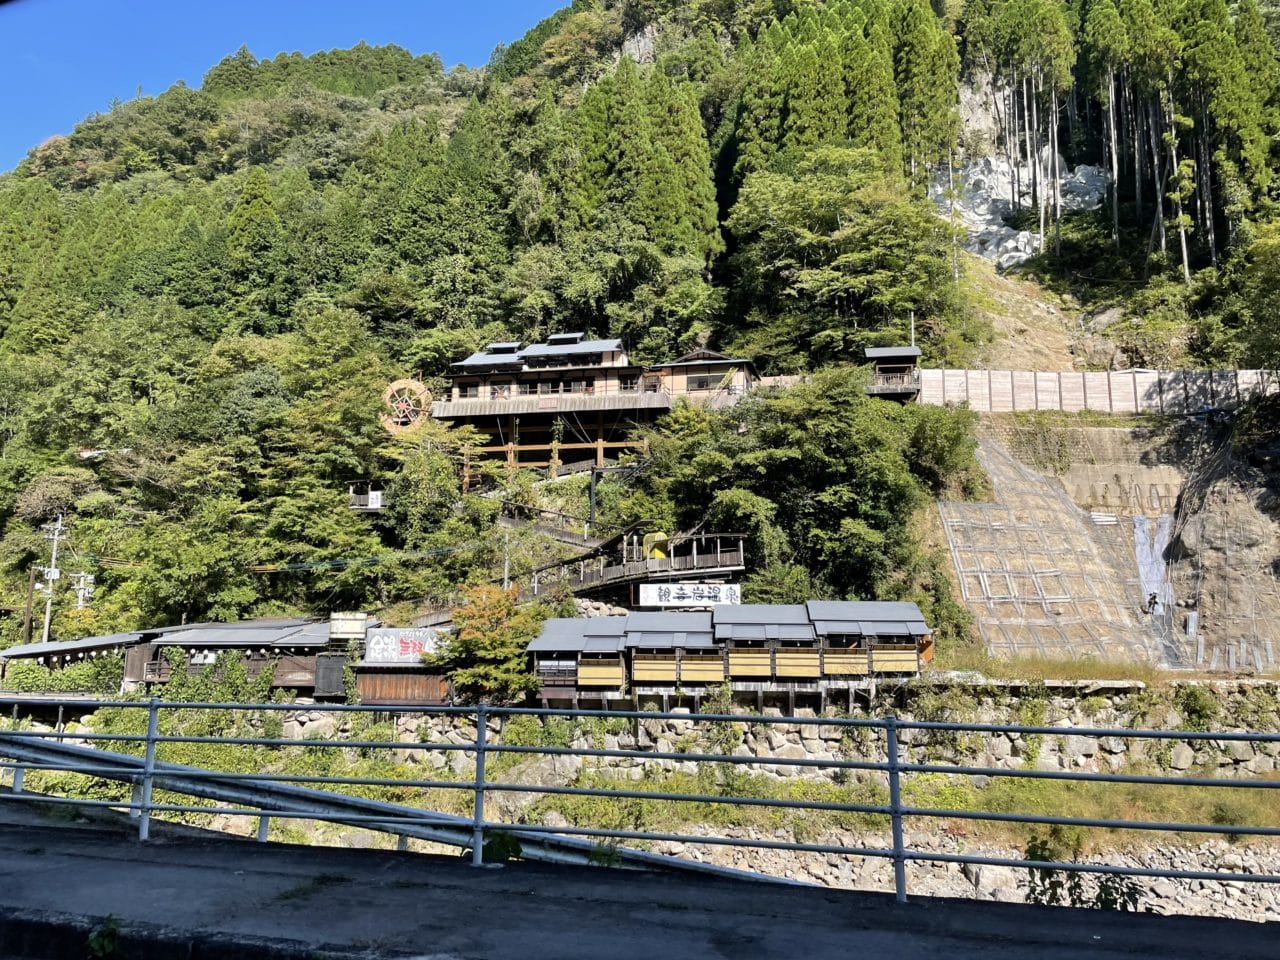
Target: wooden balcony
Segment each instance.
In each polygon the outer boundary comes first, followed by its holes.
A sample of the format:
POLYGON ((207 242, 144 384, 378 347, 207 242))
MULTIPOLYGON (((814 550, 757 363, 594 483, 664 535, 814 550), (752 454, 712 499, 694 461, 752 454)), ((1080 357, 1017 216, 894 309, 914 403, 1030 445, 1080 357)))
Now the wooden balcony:
POLYGON ((817 678, 821 676, 820 652, 815 649, 781 648, 775 652, 776 676, 791 678, 817 678))
POLYGON ((580 661, 577 673, 578 685, 582 687, 602 686, 607 687, 621 687, 624 682, 624 673, 622 661, 618 659, 590 659, 580 661))
POLYGON ((635 654, 632 663, 633 677, 636 682, 652 682, 675 683, 678 677, 677 661, 674 655, 635 654))
POLYGON ((717 654, 685 654, 682 658, 680 664, 680 678, 682 683, 722 683, 725 679, 725 669, 723 655, 717 654))
POLYGON ((828 649, 823 652, 823 673, 829 676, 852 676, 869 674, 870 670, 868 655, 865 649, 850 649, 844 650, 828 649))
POLYGON ((772 676, 772 660, 771 651, 767 649, 729 649, 729 673, 732 678, 767 678, 772 676))
POLYGON ((563 393, 520 395, 496 399, 474 398, 438 401, 431 405, 433 418, 449 420, 511 415, 583 413, 640 410, 668 411, 672 405, 671 397, 665 392, 628 391, 608 393, 563 393))
POLYGON ((890 672, 905 672, 913 673, 919 671, 919 656, 915 644, 888 644, 873 647, 871 653, 871 668, 875 673, 890 672))
POLYGON ((919 393, 921 386, 920 374, 918 370, 913 372, 895 373, 876 373, 872 381, 866 388, 867 393, 873 395, 902 395, 919 393))

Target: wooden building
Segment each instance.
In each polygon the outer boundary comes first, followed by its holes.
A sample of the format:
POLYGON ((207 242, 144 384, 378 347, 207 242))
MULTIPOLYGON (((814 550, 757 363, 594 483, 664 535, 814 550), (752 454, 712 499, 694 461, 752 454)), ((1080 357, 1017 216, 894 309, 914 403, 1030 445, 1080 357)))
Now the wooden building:
POLYGON ((376 705, 441 705, 451 702, 451 691, 447 676, 442 670, 426 665, 423 655, 436 652, 440 632, 431 628, 369 627, 365 637, 362 659, 355 665, 355 677, 361 702, 376 705))
POLYGON ((920 394, 921 382, 919 367, 920 348, 916 346, 866 348, 864 355, 873 368, 872 382, 866 388, 867 394, 905 402, 913 400, 920 394))
POLYGON ((588 702, 619 706, 653 698, 665 704, 681 694, 695 697, 728 681, 734 693, 749 698, 785 696, 793 705, 797 695, 826 702, 882 676, 915 676, 933 656, 933 634, 914 603, 892 602, 811 601, 796 605, 722 605, 705 612, 666 612, 632 613, 624 617, 551 619, 528 648, 532 667, 540 682, 537 698, 546 705, 588 702))
POLYGON ((637 426, 650 423, 670 410, 677 397, 693 403, 717 407, 734 403, 759 382, 750 362, 699 349, 669 362, 645 367, 631 363, 619 339, 588 340, 582 332, 552 335, 545 343, 498 342, 450 366, 448 394, 431 406, 432 417, 460 424, 471 424, 489 437, 490 442, 477 452, 484 457, 503 457, 510 466, 558 468, 565 464, 588 463, 603 467, 607 457, 638 445, 631 435, 637 426))

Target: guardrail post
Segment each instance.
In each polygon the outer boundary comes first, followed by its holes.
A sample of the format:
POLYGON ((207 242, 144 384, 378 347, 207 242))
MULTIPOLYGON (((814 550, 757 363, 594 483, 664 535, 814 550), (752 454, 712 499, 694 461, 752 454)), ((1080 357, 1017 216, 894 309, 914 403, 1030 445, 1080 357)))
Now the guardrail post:
POLYGON ((23 784, 25 772, 25 768, 21 766, 16 766, 13 770, 12 786, 11 790, 13 794, 21 794, 23 791, 23 784))
POLYGON ((262 815, 258 817, 257 836, 257 842, 264 843, 268 842, 270 820, 269 816, 262 815))
POLYGON ((139 831, 139 841, 149 840, 150 810, 152 801, 153 781, 155 762, 156 739, 158 734, 158 700, 153 697, 148 705, 148 731, 147 729, 140 810, 139 831))
POLYGON ((484 825, 485 770, 487 723, 485 708, 483 704, 476 708, 476 735, 475 788, 472 845, 472 866, 479 866, 483 864, 484 825))
POLYGON ((898 902, 903 903, 907 902, 906 887, 905 854, 901 808, 900 765, 898 731, 898 722, 896 716, 890 715, 885 718, 887 760, 889 787, 889 803, 891 819, 895 895, 898 902))

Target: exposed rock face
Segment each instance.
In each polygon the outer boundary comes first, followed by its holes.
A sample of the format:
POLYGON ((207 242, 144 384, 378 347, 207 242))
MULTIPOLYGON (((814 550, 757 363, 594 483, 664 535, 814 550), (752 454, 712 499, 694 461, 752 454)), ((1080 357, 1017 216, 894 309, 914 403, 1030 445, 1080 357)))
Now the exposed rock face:
POLYGON ((1268 487, 1269 474, 1241 461, 1227 458, 1208 461, 1195 477, 1187 494, 1180 500, 1174 539, 1169 550, 1171 579, 1189 612, 1180 616, 1179 626, 1189 661, 1210 669, 1271 671, 1280 661, 1280 576, 1280 505, 1273 490, 1268 487))
POLYGON ((626 608, 619 607, 600 601, 595 601, 579 598, 574 601, 578 617, 586 617, 624 616, 629 612, 626 608))
MULTIPOLYGON (((945 169, 938 174, 930 188, 930 197, 948 217, 953 213, 970 235, 965 248, 1005 268, 1025 261, 1037 252, 1037 234, 1027 230, 1016 230, 1006 223, 1014 212, 1014 169, 1005 158, 988 156, 976 159, 953 171, 949 181, 945 169), (946 195, 952 188, 955 192, 954 201, 946 195)), ((1106 196, 1110 176, 1101 166, 1081 165, 1070 171, 1058 157, 1058 169, 1064 174, 1060 186, 1061 202, 1064 212, 1096 209, 1106 196)), ((1017 167, 1020 200, 1024 206, 1031 206, 1031 171, 1025 163, 1017 167)), ((1041 182, 1046 185, 1052 178, 1054 156, 1046 150, 1039 157, 1041 182)))
POLYGON ((639 64, 649 64, 654 62, 658 35, 658 28, 656 24, 648 24, 634 34, 625 38, 622 44, 620 56, 626 56, 639 64))

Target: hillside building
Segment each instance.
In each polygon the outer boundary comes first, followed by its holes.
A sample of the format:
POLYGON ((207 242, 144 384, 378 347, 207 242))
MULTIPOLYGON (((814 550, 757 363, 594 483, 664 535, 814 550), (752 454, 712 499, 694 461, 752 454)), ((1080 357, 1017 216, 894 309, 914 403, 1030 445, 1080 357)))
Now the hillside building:
POLYGON ((670 410, 678 397, 702 406, 719 407, 732 404, 755 387, 759 380, 750 362, 700 348, 668 362, 646 366, 631 363, 619 339, 587 339, 584 333, 561 333, 541 343, 497 342, 451 366, 447 395, 432 404, 431 416, 457 424, 471 424, 491 439, 478 453, 485 457, 503 457, 509 466, 558 468, 566 464, 585 463, 603 466, 607 457, 641 445, 631 434, 636 427, 653 422, 670 410))
POLYGON ((727 682, 737 697, 793 707, 798 699, 820 704, 851 702, 854 689, 869 686, 875 677, 914 677, 933 657, 933 633, 914 602, 811 601, 793 605, 722 605, 703 612, 633 612, 624 617, 562 618, 547 620, 540 635, 529 646, 532 669, 540 681, 537 697, 543 705, 588 704, 621 708, 650 700, 666 707, 685 696, 696 699, 727 682))

